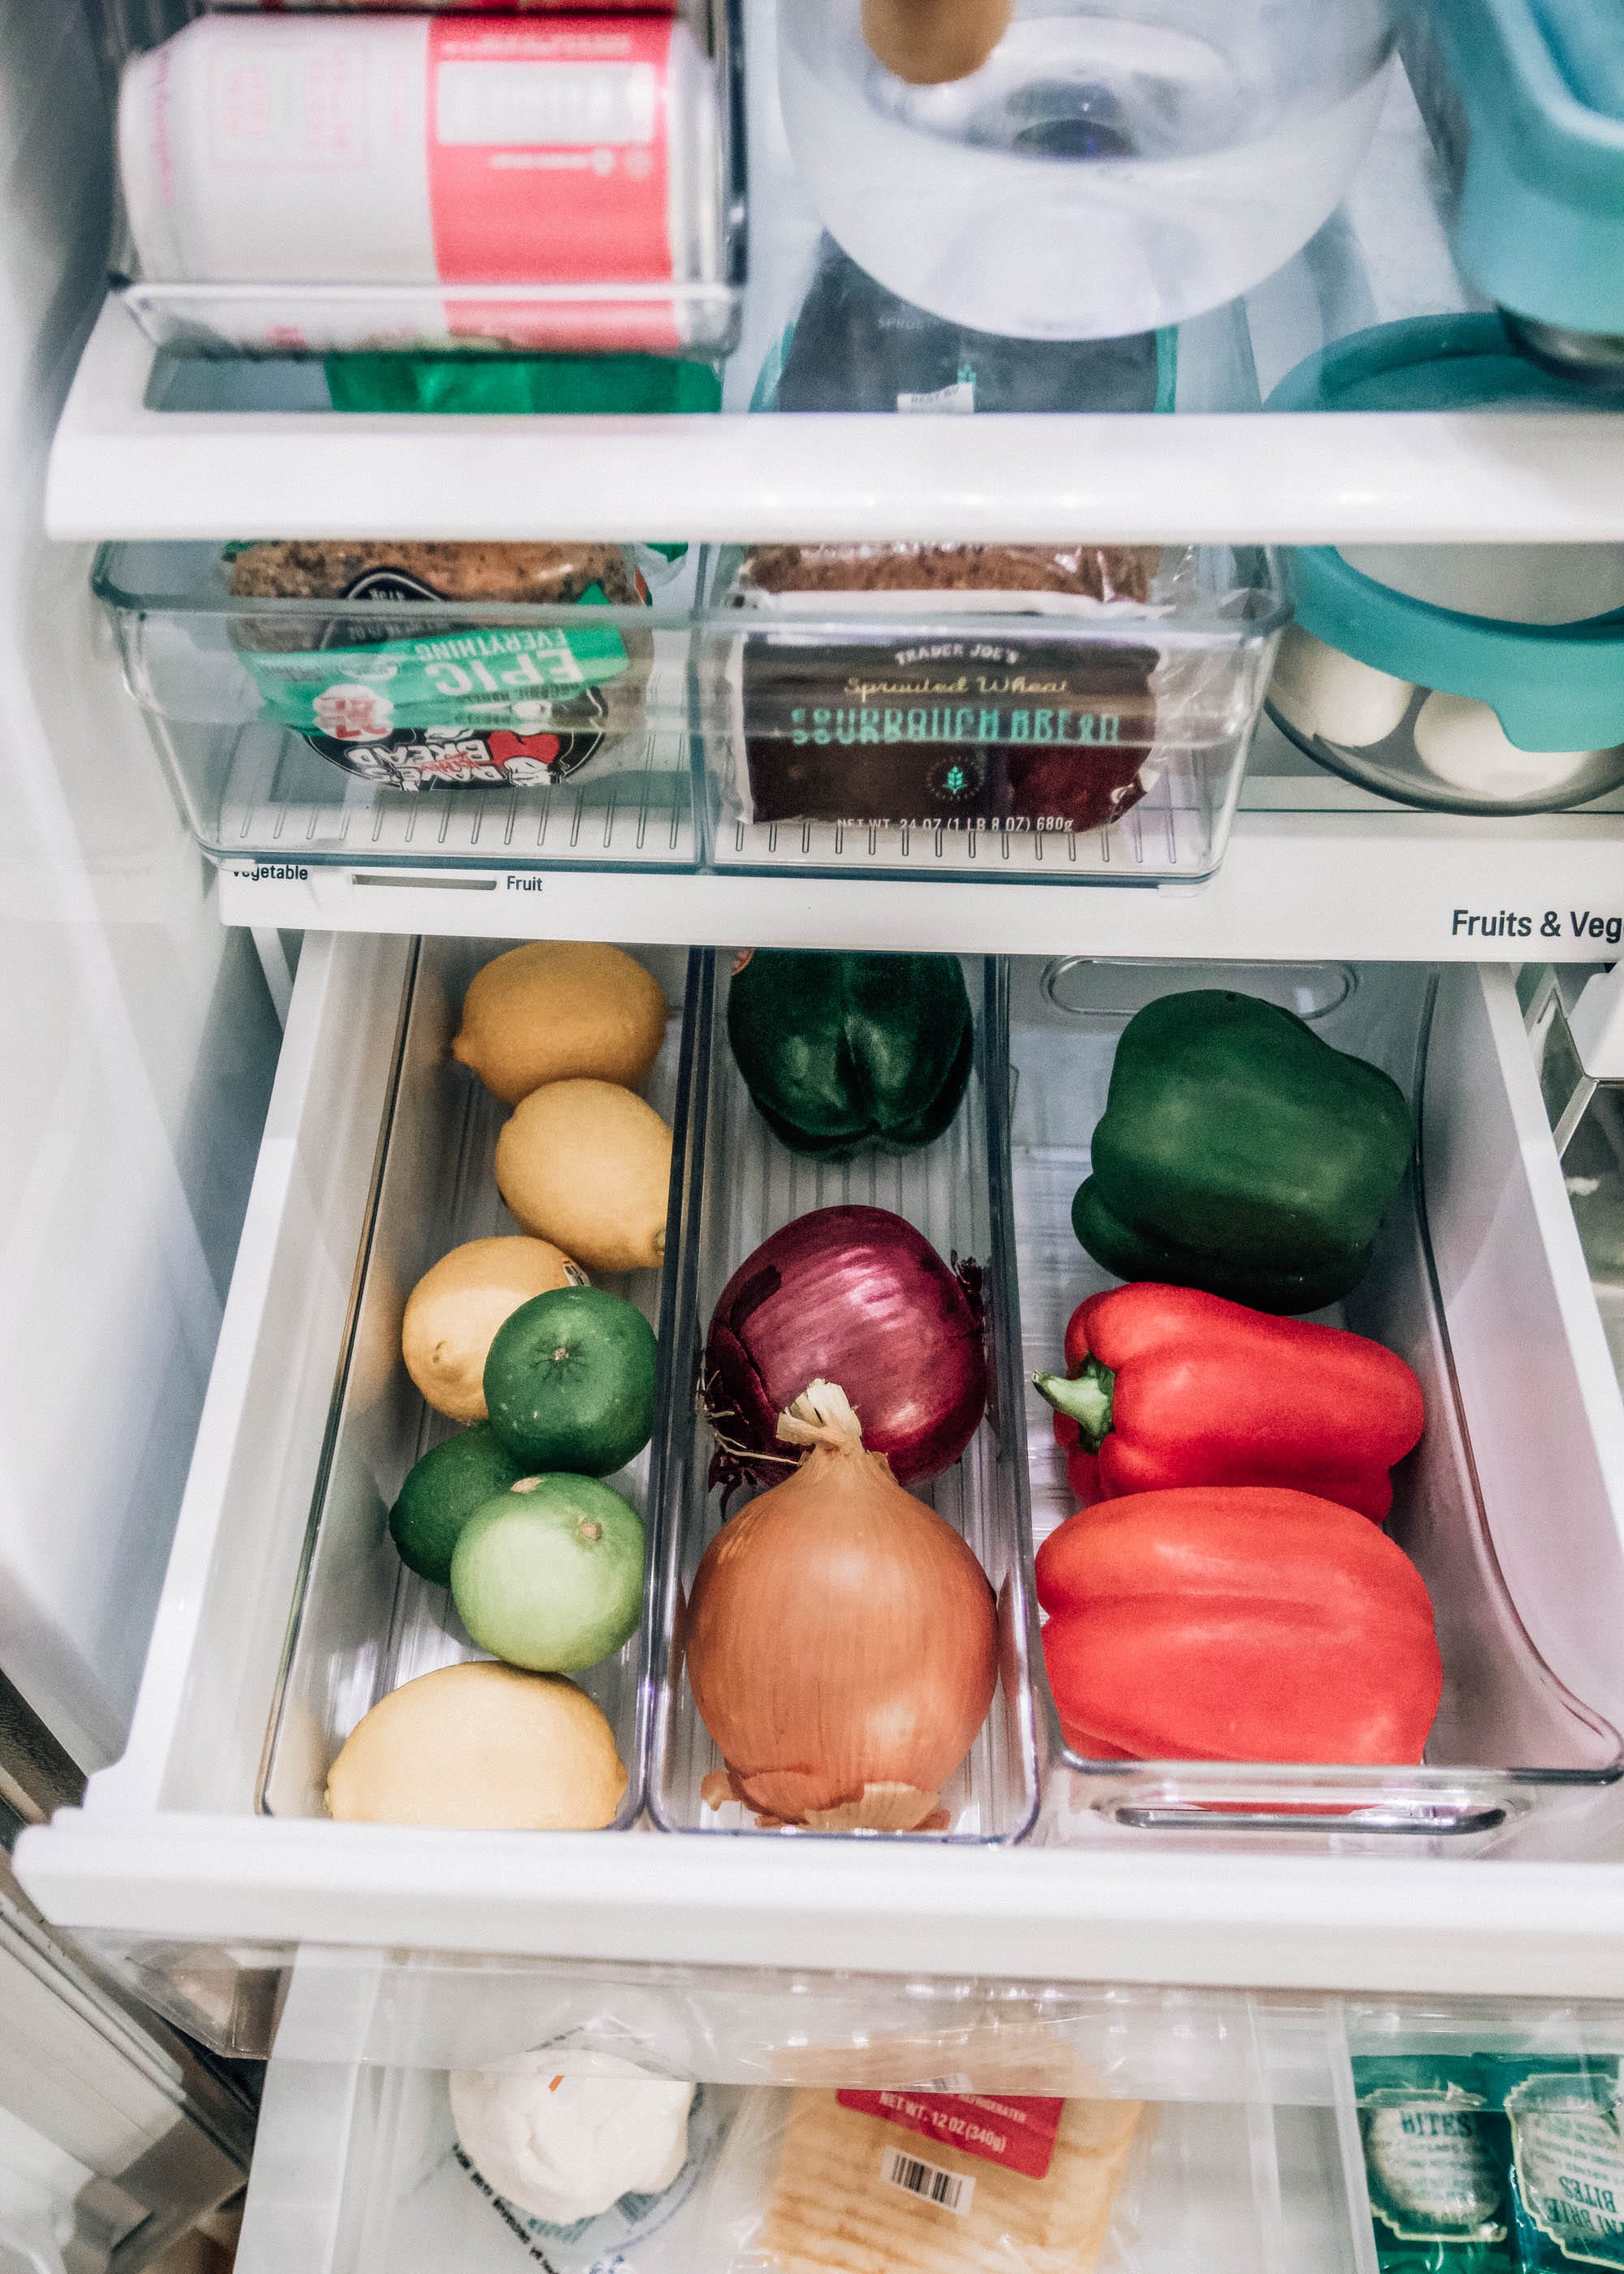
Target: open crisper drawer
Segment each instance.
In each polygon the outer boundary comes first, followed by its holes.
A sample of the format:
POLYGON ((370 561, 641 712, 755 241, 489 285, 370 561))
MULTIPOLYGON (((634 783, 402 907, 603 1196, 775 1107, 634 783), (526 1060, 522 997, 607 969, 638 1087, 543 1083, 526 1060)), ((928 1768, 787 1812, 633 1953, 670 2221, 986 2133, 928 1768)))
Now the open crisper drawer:
MULTIPOLYGON (((259 1812, 256 1795, 357 1284, 415 943, 380 934, 306 936, 266 1133, 128 1751, 90 1781, 84 1805, 23 1836, 16 1860, 32 1897, 204 2039, 244 2054, 267 2052, 296 1973, 318 1977, 326 2058, 346 2058, 357 2014, 400 2019, 422 2045, 477 2013, 540 2041, 547 2018, 584 1995, 679 2014, 685 2042, 726 2024, 742 2057, 763 2020, 757 1969, 775 1969, 774 2027, 783 2041, 834 2054, 868 2039, 889 1986, 897 2014, 1052 2006, 1067 1984, 1164 1983, 1623 1995, 1624 1784, 1574 1788, 1572 1812, 1521 1808, 1507 1778, 1505 1821, 1462 1858, 1462 1841, 1124 1826, 1091 1810, 1073 1846, 900 1839, 460 1834, 259 1812)), ((1582 1318, 1601 1337, 1587 1282, 1568 1288, 1553 1262, 1555 1221, 1574 1236, 1507 975, 1464 968, 1441 980, 1429 1057, 1428 1153, 1434 1254, 1493 1543, 1524 1624, 1552 1671, 1616 1724, 1617 1540, 1599 1433, 1624 1423, 1611 1366, 1588 1405, 1577 1389, 1582 1318), (1495 1047, 1503 995, 1518 1059, 1495 1047)), ((1098 1103, 1079 1073, 1062 1073, 1064 1126, 1034 1133, 1025 1009, 1015 1027, 1017 1148, 1077 1142, 1098 1103)), ((946 2044, 914 2074, 944 2076, 961 2066, 946 2044)), ((1041 965, 1013 968, 1020 1003, 1030 1005, 1041 965)), ((1401 970, 1365 979, 1403 989, 1413 1003, 1420 983, 1401 970)))
MULTIPOLYGON (((1422 1136, 1416 1166, 1390 1209, 1368 1276, 1327 1318, 1397 1351, 1421 1379, 1429 1419, 1421 1445, 1398 1468, 1389 1533, 1417 1565, 1432 1595, 1444 1666, 1443 1698, 1422 1767, 1371 1769, 1083 1759, 1055 1741, 1046 1787, 1045 1834, 1054 1840, 1099 1837, 1101 1815, 1124 1827, 1335 1838, 1342 1845, 1396 1834, 1485 1838, 1521 1811, 1561 1807, 1624 1774, 1624 1744, 1608 1716, 1620 1711, 1620 1681, 1601 1677, 1596 1647, 1606 1626, 1570 1614, 1553 1627, 1549 1610, 1576 1570, 1600 1621, 1624 1585, 1624 1555, 1587 1455, 1588 1429, 1565 1456, 1563 1434, 1541 1428, 1536 1453, 1523 1415, 1507 1403, 1464 1394, 1450 1326, 1457 1288, 1471 1308, 1472 1359, 1480 1364, 1485 1305, 1521 1342, 1553 1305, 1560 1263, 1543 1249, 1524 1207, 1486 1208, 1478 1178, 1492 1177, 1495 1137, 1508 1113, 1492 1054, 1478 1050, 1481 992, 1500 978, 1469 968, 1438 977, 1417 967, 1149 966, 1071 960, 1019 965, 1011 1034, 1018 1082, 1013 1163, 1026 1374, 1060 1366, 1065 1321, 1079 1301, 1116 1283, 1079 1247, 1071 1230, 1071 1198, 1089 1169, 1088 1137, 1103 1107, 1116 1042, 1133 1009, 1176 989, 1234 986, 1291 1007, 1331 1043, 1380 1063, 1412 1097, 1422 1136), (1543 1655, 1522 1613, 1542 1615, 1543 1655)), ((1049 1409, 1031 1389, 1026 1399, 1034 1536, 1040 1544, 1073 1509, 1049 1409)))
MULTIPOLYGON (((577 2274, 589 2263, 573 2231, 541 2226, 492 2196, 459 2158, 444 2070, 349 2066, 318 2067, 278 2059, 269 2069, 238 2263, 239 2274, 523 2274, 537 2266, 577 2274)), ((1171 2098, 1147 2108, 1097 2265, 1100 2274, 1272 2274, 1311 2265, 1317 2274, 1354 2274, 1335 2117, 1331 2108, 1171 2098)), ((731 2126, 760 2119, 736 2088, 702 2083, 689 2120, 692 2192, 673 2188, 671 2222, 613 2261, 630 2274, 726 2274, 749 2262, 741 2229, 762 2178, 730 2158, 712 2187, 731 2126)), ((648 2218, 648 2204, 633 2197, 626 2206, 648 2218)))

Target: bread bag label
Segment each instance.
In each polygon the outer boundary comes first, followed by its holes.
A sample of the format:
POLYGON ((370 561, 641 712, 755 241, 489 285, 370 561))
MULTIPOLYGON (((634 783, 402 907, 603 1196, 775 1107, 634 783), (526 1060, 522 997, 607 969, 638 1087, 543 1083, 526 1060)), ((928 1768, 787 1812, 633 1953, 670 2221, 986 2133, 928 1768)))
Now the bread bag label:
POLYGON ((821 642, 808 635, 751 633, 742 642, 740 694, 753 816, 758 821, 815 818, 919 827, 989 827, 1061 831, 1093 829, 1116 818, 1144 794, 1139 772, 1155 738, 1155 702, 1150 688, 1154 651, 1028 635, 821 642))
MULTIPOLYGON (((431 626, 415 611, 399 626, 333 618, 316 648, 292 651, 253 647, 241 650, 267 715, 303 735, 321 756, 374 785, 406 789, 476 783, 550 787, 578 772, 601 745, 607 709, 597 689, 629 669, 626 644, 613 626, 431 626)), ((443 597, 416 578, 391 568, 369 570, 346 589, 343 598, 440 608, 443 597)), ((589 609, 608 604, 601 586, 593 584, 575 605, 589 609)))
POLYGON ((973 2157, 1040 2180, 1048 2173, 1065 2105, 1064 2097, 937 2094, 904 2090, 840 2090, 835 2096, 839 2105, 873 2117, 973 2157))

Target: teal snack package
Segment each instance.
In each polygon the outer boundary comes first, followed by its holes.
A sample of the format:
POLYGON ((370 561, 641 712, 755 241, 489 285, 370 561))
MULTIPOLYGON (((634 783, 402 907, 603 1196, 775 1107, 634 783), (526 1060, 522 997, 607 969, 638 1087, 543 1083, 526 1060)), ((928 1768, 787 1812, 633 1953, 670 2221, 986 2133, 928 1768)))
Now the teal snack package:
POLYGON ((1483 2057, 1479 2065, 1492 2101, 1502 2112, 1509 2135, 1509 2165, 1518 2265, 1528 2274, 1555 2274, 1555 2270, 1585 2266, 1624 2270, 1624 2140, 1620 2135, 1619 2056, 1483 2057))
POLYGON ((1377 2257, 1384 2274, 1516 2274, 1507 2122, 1492 2106, 1475 2055, 1424 2054, 1353 2055, 1352 2068, 1377 2257))
POLYGON ((605 544, 288 540, 230 546, 226 557, 233 599, 305 602, 284 615, 233 615, 232 640, 256 687, 262 716, 297 733, 328 762, 377 786, 412 790, 461 782, 549 787, 575 773, 598 751, 616 707, 623 718, 635 713, 648 640, 603 620, 607 610, 647 606, 648 587, 629 548, 605 544), (516 606, 553 611, 553 621, 500 621, 516 606), (494 621, 472 613, 488 601, 494 621), (363 604, 347 615, 338 603, 363 604))

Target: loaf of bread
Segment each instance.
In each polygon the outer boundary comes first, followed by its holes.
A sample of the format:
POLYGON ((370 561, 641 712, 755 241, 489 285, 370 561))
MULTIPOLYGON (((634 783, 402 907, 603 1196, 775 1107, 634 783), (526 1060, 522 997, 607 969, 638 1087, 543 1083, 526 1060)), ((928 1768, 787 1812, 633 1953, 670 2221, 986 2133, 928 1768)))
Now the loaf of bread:
POLYGON ((324 539, 270 541, 251 545, 230 561, 230 590, 235 597, 339 599, 355 596, 357 585, 393 577, 445 601, 494 600, 532 605, 568 605, 598 585, 611 606, 637 605, 635 575, 625 547, 609 544, 464 542, 324 539))
POLYGON ((741 568, 739 584, 765 592, 901 591, 983 590, 992 592, 1051 592, 1100 600, 1123 599, 1144 604, 1160 558, 1160 548, 1086 545, 1058 546, 884 542, 765 546, 752 550, 741 568))

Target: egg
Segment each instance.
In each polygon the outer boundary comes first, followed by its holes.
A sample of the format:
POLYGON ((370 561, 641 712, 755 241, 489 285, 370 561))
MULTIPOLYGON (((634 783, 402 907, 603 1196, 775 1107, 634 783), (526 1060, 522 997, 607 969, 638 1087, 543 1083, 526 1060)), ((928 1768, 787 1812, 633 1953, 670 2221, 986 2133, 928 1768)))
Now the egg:
POLYGON ((1412 734, 1417 755, 1427 771, 1456 788, 1488 798, 1509 801, 1554 794, 1570 786, 1598 755, 1591 751, 1525 751, 1510 742, 1492 706, 1479 700, 1440 691, 1429 694, 1417 716, 1412 734))
POLYGON ((1402 724, 1416 690, 1411 683, 1372 667, 1335 649, 1295 624, 1283 633, 1268 694, 1273 706, 1298 734, 1360 749, 1385 740, 1402 724))

